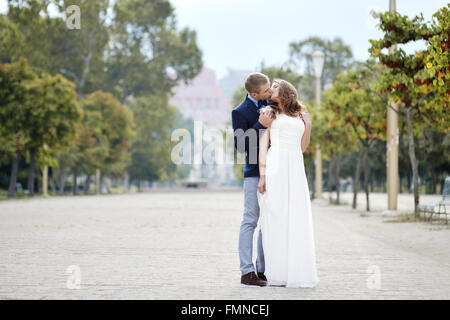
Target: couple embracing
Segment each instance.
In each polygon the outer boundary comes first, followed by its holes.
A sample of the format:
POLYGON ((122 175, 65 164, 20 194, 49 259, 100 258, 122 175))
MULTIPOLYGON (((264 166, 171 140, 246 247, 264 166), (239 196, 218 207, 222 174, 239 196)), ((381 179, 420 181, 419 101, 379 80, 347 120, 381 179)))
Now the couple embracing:
POLYGON ((303 153, 309 145, 311 129, 311 117, 299 101, 297 92, 294 86, 285 80, 275 79, 271 85, 268 76, 256 72, 248 75, 245 81, 245 87, 248 93, 244 101, 232 111, 232 123, 235 137, 234 141, 237 151, 245 154, 246 159, 244 169, 244 211, 239 234, 239 248, 241 283, 247 285, 266 286, 305 287, 314 288, 319 280, 317 274, 310 196, 305 171, 303 153), (259 219, 261 227, 258 234, 256 268, 253 262, 253 237, 259 219))

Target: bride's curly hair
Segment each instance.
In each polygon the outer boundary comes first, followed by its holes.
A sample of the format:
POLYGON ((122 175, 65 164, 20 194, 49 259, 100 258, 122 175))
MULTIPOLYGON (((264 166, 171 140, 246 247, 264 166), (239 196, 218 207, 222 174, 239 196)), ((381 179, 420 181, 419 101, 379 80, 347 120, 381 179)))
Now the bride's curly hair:
POLYGON ((279 98, 281 105, 273 104, 269 104, 275 111, 277 113, 283 112, 292 117, 301 116, 301 112, 305 109, 298 99, 297 91, 292 84, 285 80, 279 79, 275 79, 273 82, 278 84, 279 88, 279 98))

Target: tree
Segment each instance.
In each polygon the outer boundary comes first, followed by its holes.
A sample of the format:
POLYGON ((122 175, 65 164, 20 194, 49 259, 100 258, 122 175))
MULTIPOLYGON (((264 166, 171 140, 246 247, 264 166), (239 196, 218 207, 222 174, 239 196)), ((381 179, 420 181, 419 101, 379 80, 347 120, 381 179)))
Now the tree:
POLYGON ((323 147, 325 157, 328 156, 329 160, 328 180, 330 189, 329 193, 330 195, 330 203, 332 202, 331 197, 332 190, 331 187, 334 184, 336 188, 336 204, 340 204, 340 179, 341 159, 343 155, 355 150, 357 146, 354 142, 356 140, 353 132, 349 130, 344 121, 336 111, 333 104, 329 103, 324 103, 322 108, 319 110, 321 115, 320 120, 322 123, 320 134, 321 144, 323 147), (332 169, 334 165, 334 174, 332 169))
POLYGON ((354 180, 354 188, 353 208, 356 208, 356 196, 358 187, 360 164, 361 160, 364 168, 364 184, 366 195, 366 210, 370 211, 369 198, 369 153, 371 148, 376 140, 385 138, 386 126, 385 120, 386 114, 386 97, 381 96, 376 92, 377 80, 383 70, 381 66, 369 61, 367 63, 361 64, 355 72, 348 72, 344 75, 340 75, 338 80, 328 92, 324 92, 327 108, 333 110, 343 122, 344 124, 352 129, 354 133, 353 144, 359 143, 362 148, 356 169, 354 180))
POLYGON ((426 169, 423 173, 424 180, 430 177, 432 188, 430 191, 433 194, 437 193, 437 187, 439 183, 439 174, 441 173, 450 172, 450 130, 445 133, 428 129, 423 131, 423 135, 419 137, 417 144, 419 149, 418 156, 419 161, 423 163, 426 169))
POLYGON ((408 130, 409 155, 413 173, 415 214, 418 218, 419 189, 418 180, 419 176, 414 137, 428 126, 439 131, 447 131, 450 127, 450 120, 446 115, 450 94, 447 88, 450 83, 450 76, 448 72, 449 48, 448 40, 450 35, 449 20, 449 4, 434 14, 432 24, 423 23, 423 16, 417 16, 412 19, 397 13, 385 13, 375 14, 380 20, 380 27, 384 34, 383 39, 370 41, 372 46, 369 50, 372 56, 378 58, 380 62, 389 68, 389 72, 383 75, 380 81, 381 85, 380 92, 387 93, 396 104, 396 108, 391 107, 401 117, 405 119, 408 130), (390 55, 383 53, 382 50, 397 44, 402 44, 419 40, 425 40, 428 48, 424 51, 407 54, 400 48, 390 55))
POLYGON ((10 63, 18 60, 22 52, 24 44, 24 40, 17 26, 4 15, 0 15, 0 63, 10 63))
POLYGON ((299 95, 306 101, 313 102, 315 97, 315 83, 314 68, 312 60, 312 54, 317 50, 321 50, 325 55, 323 71, 321 78, 322 91, 328 86, 333 84, 337 80, 337 76, 351 67, 353 63, 353 54, 350 46, 344 43, 343 39, 337 38, 331 40, 315 37, 310 37, 304 40, 296 42, 289 43, 290 59, 290 64, 295 70, 299 70, 302 75, 299 87, 299 95))
POLYGON ((202 67, 201 52, 196 43, 196 32, 185 28, 177 32, 174 10, 169 1, 165 0, 148 1, 140 0, 120 0, 115 2, 113 9, 115 16, 114 23, 111 27, 111 40, 106 60, 107 70, 107 87, 112 89, 121 101, 125 101, 126 97, 152 94, 157 95, 166 95, 180 81, 187 81, 195 77, 200 71, 202 67))
POLYGON ((81 117, 81 110, 78 103, 74 84, 61 75, 52 76, 48 74, 43 74, 41 78, 38 78, 31 82, 27 89, 28 93, 27 105, 23 123, 25 132, 29 139, 26 148, 29 154, 30 162, 28 180, 28 190, 32 196, 34 192, 34 185, 35 163, 36 157, 43 147, 50 149, 68 144, 74 134, 77 123, 81 117))
MULTIPOLYGON (((66 8, 72 5, 78 5, 82 14, 82 25, 80 29, 76 29, 70 30, 65 26, 63 36, 68 38, 70 42, 64 41, 65 48, 58 48, 61 59, 55 71, 62 73, 70 77, 76 82, 78 95, 81 99, 86 92, 92 92, 102 84, 98 82, 103 80, 104 54, 109 39, 107 23, 108 16, 109 0, 98 0, 94 1, 84 0, 57 0, 56 3, 60 12, 65 13, 66 8), (90 86, 89 90, 85 89, 90 86)), ((58 45, 58 41, 52 43, 58 45)))
POLYGON ((30 106, 27 87, 36 77, 33 73, 29 71, 25 59, 18 62, 10 64, 0 64, 0 145, 0 153, 4 156, 12 157, 12 163, 8 196, 13 198, 15 194, 19 160, 30 137, 26 133, 26 126, 23 121, 26 117, 27 109, 30 106))
POLYGON ((130 160, 130 153, 129 151, 134 134, 134 126, 133 113, 127 106, 122 104, 109 93, 98 91, 87 95, 83 103, 85 114, 83 125, 79 130, 79 141, 78 147, 80 151, 80 155, 74 169, 84 170, 88 175, 88 179, 93 170, 99 166, 104 176, 117 177, 121 177, 130 160))
POLYGON ((47 1, 27 0, 9 0, 9 8, 8 17, 19 26, 26 45, 23 54, 32 66, 48 72, 63 74, 76 82, 78 95, 81 99, 86 91, 85 87, 91 81, 96 82, 98 77, 100 82, 103 78, 97 74, 90 79, 93 67, 98 72, 102 72, 102 64, 105 47, 108 42, 108 34, 105 19, 107 18, 108 0, 99 0, 95 1, 79 0, 72 1, 62 0, 47 1), (69 30, 63 17, 50 17, 49 12, 49 4, 55 4, 59 14, 65 16, 67 6, 78 5, 82 14, 82 28, 69 30))
POLYGON ((136 135, 132 142, 131 153, 131 163, 128 167, 131 180, 137 181, 139 186, 141 181, 159 181, 167 178, 169 169, 171 165, 171 129, 176 125, 176 109, 168 104, 168 98, 152 96, 140 97, 133 101, 127 102, 135 115, 136 127, 136 135))
POLYGON ((293 70, 292 69, 291 67, 287 66, 283 66, 279 67, 275 66, 265 66, 262 62, 260 72, 268 76, 271 81, 278 78, 278 79, 282 79, 289 82, 294 85, 294 87, 298 88, 297 87, 301 79, 301 76, 293 70))

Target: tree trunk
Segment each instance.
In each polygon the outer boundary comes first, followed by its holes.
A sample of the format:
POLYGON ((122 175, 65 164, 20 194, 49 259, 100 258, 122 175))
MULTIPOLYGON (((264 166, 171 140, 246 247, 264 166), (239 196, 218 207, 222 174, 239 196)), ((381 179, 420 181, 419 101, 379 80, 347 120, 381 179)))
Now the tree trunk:
MULTIPOLYGON (((401 118, 399 118, 399 121, 401 121, 401 127, 399 135, 398 152, 398 157, 400 157, 401 151, 403 144, 403 139, 405 124, 406 124, 404 120, 401 118)), ((402 191, 402 179, 400 175, 400 171, 398 172, 399 174, 399 195, 402 191)), ((409 189, 409 185, 408 183, 408 187, 409 189)))
POLYGON ((105 177, 105 183, 106 189, 106 193, 109 193, 107 194, 111 193, 110 187, 111 185, 111 179, 107 177, 105 177))
POLYGON ((55 173, 54 167, 49 167, 49 185, 54 195, 56 192, 55 182, 54 171, 55 173), (51 175, 50 173, 51 170, 51 175))
POLYGON ((365 152, 364 163, 364 188, 366 196, 366 211, 370 211, 369 198, 369 147, 367 146, 365 146, 366 150, 365 152))
POLYGON ((90 187, 91 181, 91 177, 92 176, 88 175, 87 176, 84 188, 84 193, 86 194, 90 194, 90 187))
POLYGON ((48 196, 48 166, 46 165, 43 170, 42 173, 42 184, 43 196, 46 197, 48 196))
POLYGON ((357 194, 359 187, 359 183, 361 168, 361 163, 362 157, 364 152, 363 149, 360 149, 359 153, 356 167, 355 174, 353 178, 353 199, 352 208, 355 209, 356 209, 357 201, 357 194))
POLYGON ((100 173, 100 193, 103 193, 105 181, 104 180, 104 175, 100 173))
POLYGON ((73 195, 77 195, 78 194, 77 177, 77 170, 75 169, 73 169, 72 178, 72 191, 73 195))
POLYGON ((336 202, 336 204, 340 205, 340 184, 339 177, 340 173, 341 157, 341 153, 339 153, 336 160, 335 168, 335 172, 336 190, 337 197, 336 202))
POLYGON ((329 197, 329 203, 332 204, 332 190, 334 177, 333 174, 333 167, 334 157, 331 157, 329 162, 328 175, 328 179, 329 197))
POLYGON ((30 157, 29 171, 28 178, 28 187, 29 193, 31 196, 34 195, 35 177, 35 165, 36 147, 35 149, 34 147, 29 149, 30 157))
POLYGON ((96 190, 96 194, 100 194, 101 192, 101 184, 100 180, 101 176, 101 172, 100 169, 96 169, 96 173, 95 182, 96 180, 95 186, 96 190))
POLYGON ((19 151, 16 151, 16 154, 12 161, 12 165, 10 178, 10 182, 8 194, 8 197, 12 198, 15 197, 15 192, 17 179, 19 164, 20 155, 19 151))
POLYGON ((432 170, 432 194, 436 194, 437 192, 438 177, 436 168, 433 165, 432 170))
POLYGON ((124 192, 127 193, 129 192, 129 173, 127 172, 125 172, 124 179, 124 192))
POLYGON ((408 188, 407 192, 410 193, 411 187, 411 172, 408 172, 407 177, 407 190, 408 188))
POLYGON ((65 168, 64 164, 60 162, 59 182, 59 195, 64 195, 65 177, 65 168))
POLYGON ((89 50, 86 56, 82 55, 81 57, 83 61, 83 67, 81 76, 77 84, 77 91, 78 97, 79 97, 81 101, 83 99, 84 89, 87 77, 89 73, 90 67, 90 63, 93 55, 94 35, 95 30, 92 30, 90 34, 89 33, 88 46, 89 50))
POLYGON ((419 213, 417 209, 417 206, 419 202, 419 196, 418 173, 418 162, 415 155, 415 150, 414 139, 411 121, 411 116, 410 111, 411 110, 407 109, 406 114, 408 128, 409 146, 409 155, 411 163, 413 176, 413 181, 414 203, 414 207, 415 217, 417 218, 419 217, 419 213))

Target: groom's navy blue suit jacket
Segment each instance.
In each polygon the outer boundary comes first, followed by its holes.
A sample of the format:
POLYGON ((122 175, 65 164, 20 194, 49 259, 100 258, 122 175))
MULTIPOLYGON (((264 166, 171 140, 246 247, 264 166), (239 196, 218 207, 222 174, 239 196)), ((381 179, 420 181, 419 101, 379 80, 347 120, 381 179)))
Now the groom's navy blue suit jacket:
POLYGON ((258 159, 259 149, 259 129, 267 129, 258 121, 259 117, 258 106, 252 101, 248 97, 237 107, 232 112, 232 124, 234 132, 234 144, 237 151, 246 155, 244 170, 244 177, 259 177, 258 159))

